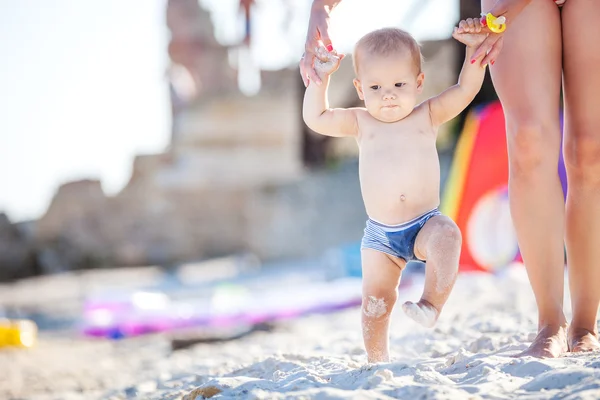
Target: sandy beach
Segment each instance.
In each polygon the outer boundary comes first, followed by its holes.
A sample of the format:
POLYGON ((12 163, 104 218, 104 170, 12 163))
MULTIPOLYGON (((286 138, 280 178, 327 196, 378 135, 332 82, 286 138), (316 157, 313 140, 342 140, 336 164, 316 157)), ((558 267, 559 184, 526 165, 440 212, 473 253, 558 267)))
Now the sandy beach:
MULTIPOLYGON (((600 358, 598 353, 567 355, 558 359, 513 358, 514 354, 525 349, 534 336, 537 316, 533 297, 523 267, 515 266, 495 276, 490 274, 462 274, 437 325, 431 329, 422 328, 405 316, 398 306, 394 312, 391 330, 391 363, 367 365, 360 330, 360 310, 356 307, 329 314, 311 315, 274 324, 271 331, 258 331, 233 341, 200 344, 173 351, 169 334, 156 334, 115 341, 85 338, 71 331, 42 331, 37 346, 31 349, 3 349, 0 356, 0 399, 191 399, 209 397, 223 399, 391 399, 395 398, 418 399, 600 399, 600 358)), ((401 288, 399 302, 418 299, 423 285, 418 276, 413 285, 401 288)), ((565 310, 569 316, 570 303, 566 299, 565 310)))

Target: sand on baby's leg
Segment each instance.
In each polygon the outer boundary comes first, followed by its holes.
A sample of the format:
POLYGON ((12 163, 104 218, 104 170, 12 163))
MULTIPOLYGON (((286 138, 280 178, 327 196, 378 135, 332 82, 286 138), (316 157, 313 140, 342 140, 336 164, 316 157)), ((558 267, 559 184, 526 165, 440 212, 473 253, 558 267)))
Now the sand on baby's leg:
POLYGON ((425 278, 424 290, 421 298, 416 304, 409 301, 403 304, 403 311, 412 319, 426 327, 434 326, 451 292, 457 277, 462 239, 461 232, 455 223, 448 216, 438 215, 429 219, 418 234, 415 244, 415 254, 421 259, 426 259, 425 278))
POLYGON ((362 285, 363 289, 362 300, 362 326, 363 338, 369 363, 389 362, 389 330, 390 316, 398 296, 398 287, 402 270, 406 263, 399 259, 394 259, 386 254, 372 249, 362 249, 361 253, 362 261, 362 285))

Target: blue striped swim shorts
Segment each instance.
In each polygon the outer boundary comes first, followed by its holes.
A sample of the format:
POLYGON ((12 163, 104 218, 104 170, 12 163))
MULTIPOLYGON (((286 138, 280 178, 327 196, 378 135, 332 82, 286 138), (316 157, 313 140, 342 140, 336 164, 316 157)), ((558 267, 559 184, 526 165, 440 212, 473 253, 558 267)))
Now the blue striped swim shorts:
POLYGON ((366 223, 361 248, 373 249, 405 260, 407 262, 413 260, 420 260, 415 256, 414 247, 417 235, 428 220, 432 217, 442 213, 436 208, 411 220, 398 225, 386 225, 369 218, 366 223))

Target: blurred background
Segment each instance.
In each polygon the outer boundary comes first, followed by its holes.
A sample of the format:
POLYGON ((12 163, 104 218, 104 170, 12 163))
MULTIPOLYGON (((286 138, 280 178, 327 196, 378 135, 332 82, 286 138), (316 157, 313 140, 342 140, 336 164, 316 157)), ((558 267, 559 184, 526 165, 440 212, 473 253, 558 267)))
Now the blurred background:
MULTIPOLYGON (((75 391, 83 396, 133 384, 158 373, 163 359, 169 359, 188 373, 194 359, 201 365, 212 350, 181 363, 175 352, 196 343, 234 340, 255 331, 270 332, 285 322, 310 313, 357 312, 361 299, 360 243, 366 219, 358 178, 358 149, 353 139, 332 139, 312 133, 302 122, 301 109, 304 88, 297 66, 303 51, 311 0, 0 0, 0 314, 0 347, 17 345, 27 350, 0 351, 0 375, 10 377, 0 384, 0 398, 25 398, 36 393, 75 391), (153 362, 116 362, 125 350, 128 360, 142 360, 151 353, 153 362), (97 354, 109 355, 111 361, 96 366, 97 354), (137 342, 126 339, 142 335, 152 342, 137 342)), ((520 260, 507 202, 507 162, 503 113, 488 75, 483 88, 467 111, 441 128, 438 144, 442 174, 442 211, 455 220, 464 234, 460 271, 498 272, 520 260)), ((330 32, 336 50, 349 55, 331 81, 330 98, 332 107, 361 106, 352 84, 351 48, 362 35, 379 27, 396 26, 411 32, 421 44, 425 62, 425 99, 456 83, 464 58, 464 47, 450 37, 459 19, 480 15, 479 0, 343 0, 332 15, 330 32)), ((403 273, 404 294, 420 295, 424 265, 411 263, 403 273)), ((276 342, 279 352, 288 344, 276 342)))
MULTIPOLYGON (((332 139, 314 134, 302 122, 301 107, 304 88, 298 69, 309 17, 310 0, 53 0, 22 0, 18 2, 0 2, 0 88, 0 282, 0 316, 32 319, 43 329, 72 327, 83 322, 83 332, 115 338, 176 327, 184 319, 189 326, 207 326, 224 315, 232 317, 220 326, 231 326, 243 319, 245 327, 291 315, 360 304, 360 243, 366 218, 359 189, 356 144, 352 139, 332 139), (136 313, 139 327, 118 325, 136 313), (257 316, 267 302, 281 307, 257 316), (331 281, 355 277, 349 286, 331 281), (329 298, 318 285, 329 283, 329 298)), ((466 239, 460 266, 465 270, 495 270, 519 258, 506 202, 506 159, 502 116, 488 75, 484 87, 469 109, 442 128, 438 145, 442 169, 443 208, 475 239, 466 239), (485 129, 488 142, 472 144, 480 131, 485 129), (471 211, 480 216, 471 224, 471 211), (477 162, 465 148, 480 156, 477 162)), ((357 39, 372 29, 394 25, 410 31, 422 45, 426 82, 425 99, 456 83, 465 49, 450 37, 458 20, 480 14, 477 0, 343 0, 332 16, 331 36, 337 51, 350 54, 357 39)), ((347 107, 361 105, 352 86, 352 64, 349 55, 333 78, 330 92, 331 106, 347 107)))
MULTIPOLYGON (((365 218, 357 180, 357 146, 352 140, 333 140, 311 133, 301 120, 302 85, 297 66, 304 45, 310 0, 143 0, 115 1, 26 0, 15 3, 3 2, 0 25, 3 32, 0 47, 4 60, 0 68, 0 188, 0 280, 65 271, 119 266, 166 265, 249 251, 264 261, 318 256, 330 247, 360 240, 365 218)), ((330 32, 338 51, 350 53, 354 43, 362 34, 381 26, 399 26, 410 31, 422 43, 427 81, 425 98, 455 83, 465 50, 449 37, 460 15, 478 15, 479 2, 451 0, 406 1, 380 0, 370 1, 346 0, 335 11, 330 32)), ((359 105, 353 87, 350 59, 334 78, 331 94, 333 106, 359 105)), ((464 116, 446 126, 439 143, 445 173, 448 169, 464 116)), ((474 103, 490 101, 495 95, 486 88, 474 103)))

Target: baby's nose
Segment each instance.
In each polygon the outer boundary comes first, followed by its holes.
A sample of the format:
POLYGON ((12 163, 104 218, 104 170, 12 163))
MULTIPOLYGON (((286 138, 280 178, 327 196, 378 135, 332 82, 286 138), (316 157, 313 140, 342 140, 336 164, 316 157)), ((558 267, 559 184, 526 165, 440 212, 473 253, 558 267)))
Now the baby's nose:
POLYGON ((392 100, 396 98, 395 94, 392 92, 386 92, 385 94, 384 92, 383 99, 386 100, 392 100))

